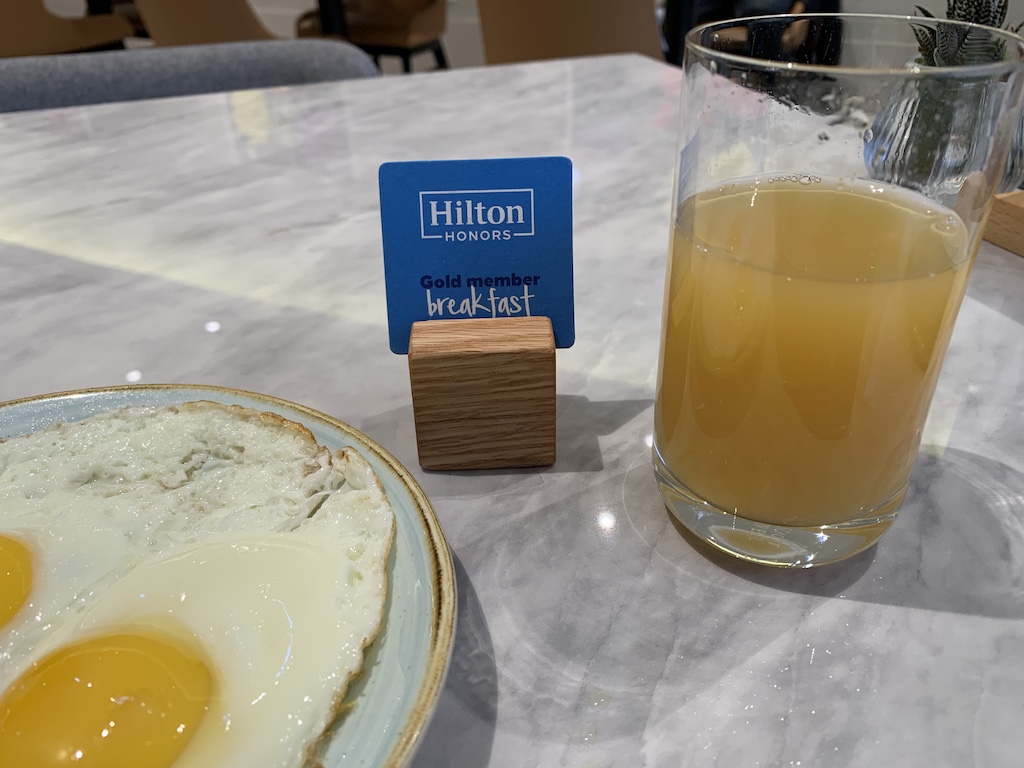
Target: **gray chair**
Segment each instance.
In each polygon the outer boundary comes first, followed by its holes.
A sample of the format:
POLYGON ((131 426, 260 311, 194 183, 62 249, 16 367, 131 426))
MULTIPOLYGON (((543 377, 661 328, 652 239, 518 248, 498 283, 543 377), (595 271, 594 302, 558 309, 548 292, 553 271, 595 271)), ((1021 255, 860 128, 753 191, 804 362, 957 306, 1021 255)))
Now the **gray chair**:
POLYGON ((377 76, 379 71, 368 56, 357 48, 344 42, 323 40, 291 40, 250 42, 154 49, 146 49, 0 59, 0 112, 9 112, 281 86, 377 76))

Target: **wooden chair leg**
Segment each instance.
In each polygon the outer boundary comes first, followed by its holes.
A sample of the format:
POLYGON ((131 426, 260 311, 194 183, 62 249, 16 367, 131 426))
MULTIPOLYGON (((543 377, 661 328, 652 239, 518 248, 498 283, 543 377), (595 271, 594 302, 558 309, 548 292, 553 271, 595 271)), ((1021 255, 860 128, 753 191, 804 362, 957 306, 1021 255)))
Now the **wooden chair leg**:
POLYGON ((403 65, 403 70, 405 73, 409 73, 412 71, 411 64, 411 54, 407 51, 401 54, 403 65))
POLYGON ((438 69, 449 69, 448 64, 444 50, 440 41, 436 41, 433 47, 433 51, 438 69))

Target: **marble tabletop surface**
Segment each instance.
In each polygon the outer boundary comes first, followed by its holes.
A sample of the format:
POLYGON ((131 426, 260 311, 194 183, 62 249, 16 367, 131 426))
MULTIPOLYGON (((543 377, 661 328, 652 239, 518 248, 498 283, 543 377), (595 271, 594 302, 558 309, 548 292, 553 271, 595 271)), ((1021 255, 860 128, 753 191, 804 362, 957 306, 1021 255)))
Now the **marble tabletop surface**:
POLYGON ((0 399, 132 381, 211 383, 270 393, 327 412, 370 434, 410 468, 434 503, 454 554, 460 591, 458 632, 447 684, 414 766, 650 766, 1020 766, 1024 743, 1024 259, 983 244, 947 359, 905 511, 878 546, 843 564, 799 573, 750 567, 698 547, 672 523, 655 487, 649 452, 677 111, 678 70, 635 56, 621 56, 0 116, 0 399), (564 154, 573 159, 577 343, 557 355, 558 462, 543 470, 431 473, 418 468, 406 359, 388 352, 377 192, 377 166, 387 160, 564 154))

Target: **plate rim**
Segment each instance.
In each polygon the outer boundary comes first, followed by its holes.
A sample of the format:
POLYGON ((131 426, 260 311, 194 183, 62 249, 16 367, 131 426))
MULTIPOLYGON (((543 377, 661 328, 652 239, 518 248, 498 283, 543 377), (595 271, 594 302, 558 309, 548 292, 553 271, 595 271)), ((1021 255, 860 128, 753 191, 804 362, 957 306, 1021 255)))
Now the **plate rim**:
POLYGON ((409 492, 419 515, 433 568, 431 575, 434 615, 430 633, 428 661, 419 690, 411 708, 411 714, 402 727, 395 742, 380 768, 399 768, 408 764, 431 720, 441 696, 454 646, 457 612, 457 584, 451 552, 439 520, 431 503, 415 478, 388 450, 356 428, 321 411, 280 397, 222 385, 182 383, 148 383, 94 387, 53 392, 0 401, 0 413, 9 407, 46 400, 132 391, 201 390, 248 398, 295 410, 312 419, 319 420, 360 442, 394 473, 409 492))

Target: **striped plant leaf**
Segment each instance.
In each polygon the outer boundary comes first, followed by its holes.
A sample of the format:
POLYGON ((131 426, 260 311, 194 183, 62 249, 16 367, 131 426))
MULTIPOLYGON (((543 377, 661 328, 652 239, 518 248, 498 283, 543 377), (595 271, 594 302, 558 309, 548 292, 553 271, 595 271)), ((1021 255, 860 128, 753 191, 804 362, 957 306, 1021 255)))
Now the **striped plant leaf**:
MULTIPOLYGON (((917 40, 922 64, 939 66, 954 66, 1002 60, 1005 56, 1005 42, 996 39, 989 33, 978 30, 965 31, 956 27, 939 22, 935 28, 911 24, 917 40)), ((947 0, 947 20, 964 21, 991 27, 1002 28, 1008 9, 1008 0, 947 0)), ((924 7, 916 6, 916 11, 921 17, 935 19, 934 15, 924 7)), ((1015 33, 1024 28, 1024 22, 1009 30, 1015 33)))
POLYGON ((911 27, 917 40, 922 63, 926 65, 934 65, 934 52, 936 43, 935 36, 935 30, 930 27, 926 27, 911 24, 911 27))
POLYGON ((943 24, 939 23, 936 29, 936 47, 933 55, 936 66, 955 66, 963 63, 963 57, 962 48, 968 36, 968 30, 958 25, 943 24))
POLYGON ((1006 16, 1008 9, 1008 0, 998 0, 994 9, 991 26, 1001 27, 1005 21, 1006 16))
POLYGON ((1001 41, 993 39, 991 35, 979 30, 972 30, 959 49, 959 64, 971 64, 984 63, 1001 60, 1006 47, 1001 41))
POLYGON ((995 27, 999 27, 1004 23, 1008 7, 1008 0, 947 0, 947 8, 946 19, 964 21, 995 27))

